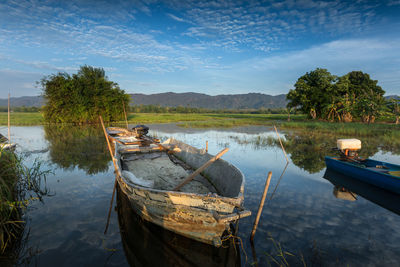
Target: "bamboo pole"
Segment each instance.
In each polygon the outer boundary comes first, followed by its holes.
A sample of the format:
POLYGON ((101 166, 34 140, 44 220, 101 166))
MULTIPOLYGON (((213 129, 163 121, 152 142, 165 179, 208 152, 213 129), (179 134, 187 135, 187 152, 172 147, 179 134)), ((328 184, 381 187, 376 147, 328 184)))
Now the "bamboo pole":
POLYGON ((250 239, 253 243, 255 233, 257 228, 262 211, 267 194, 270 183, 271 178, 272 176, 272 172, 269 172, 268 175, 265 186, 264 190, 260 203, 259 207, 253 227, 250 239))
POLYGON ((125 115, 126 127, 129 131, 129 129, 127 117, 125 106, 124 101, 122 100, 124 115, 125 115))
POLYGON ((11 144, 11 140, 10 129, 10 92, 8 95, 8 138, 9 144, 11 144))
MULTIPOLYGON (((116 173, 116 175, 120 175, 119 174, 115 158, 114 158, 109 140, 107 134, 102 117, 100 116, 99 115, 100 120, 103 130, 107 143, 110 154, 111 157, 113 162, 116 173)), ((107 221, 104 233, 105 235, 107 232, 108 228, 111 214, 112 206, 114 199, 115 192, 117 184, 117 178, 116 176, 113 190, 112 197, 110 203, 109 211, 108 214, 107 221)))
POLYGON ((275 125, 274 124, 274 128, 276 133, 278 137, 278 139, 280 143, 281 147, 283 151, 287 162, 289 162, 287 155, 282 142, 280 137, 277 131, 277 129, 275 125))
POLYGON ((281 174, 275 187, 269 199, 270 200, 272 200, 279 185, 285 172, 286 172, 286 170, 289 164, 289 162, 287 162, 281 174))
POLYGON ((192 180, 205 169, 217 160, 224 154, 229 150, 229 148, 225 148, 215 156, 208 161, 200 167, 194 172, 187 177, 184 181, 173 189, 175 191, 179 190, 180 188, 192 180))

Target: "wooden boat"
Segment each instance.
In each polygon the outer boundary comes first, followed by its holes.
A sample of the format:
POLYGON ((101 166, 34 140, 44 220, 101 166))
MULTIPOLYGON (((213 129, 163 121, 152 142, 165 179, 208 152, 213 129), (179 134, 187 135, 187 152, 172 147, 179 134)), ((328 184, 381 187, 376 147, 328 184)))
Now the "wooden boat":
POLYGON ((400 194, 400 166, 380 161, 369 159, 347 160, 336 157, 332 157, 326 156, 325 161, 328 168, 343 174, 353 177, 362 181, 395 193, 400 194))
POLYGON ((242 172, 231 164, 221 159, 217 160, 193 180, 185 185, 179 190, 174 190, 185 178, 214 157, 203 150, 197 149, 177 140, 171 138, 162 143, 148 136, 138 134, 133 131, 122 130, 114 127, 107 129, 108 137, 115 143, 115 159, 117 167, 116 175, 118 183, 122 191, 129 199, 133 210, 142 218, 173 232, 204 243, 220 246, 224 235, 229 231, 231 223, 252 213, 243 209, 244 176, 242 172))

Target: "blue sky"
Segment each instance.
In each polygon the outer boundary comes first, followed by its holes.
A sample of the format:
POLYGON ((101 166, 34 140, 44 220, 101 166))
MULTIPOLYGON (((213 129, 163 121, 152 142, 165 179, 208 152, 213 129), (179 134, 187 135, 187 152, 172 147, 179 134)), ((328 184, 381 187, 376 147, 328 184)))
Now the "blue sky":
POLYGON ((274 95, 288 92, 300 76, 318 67, 327 68, 332 74, 342 75, 354 70, 361 70, 370 74, 372 79, 377 79, 387 94, 400 94, 400 0, 376 1, 296 1, 292 0, 274 1, 222 1, 180 0, 158 1, 154 0, 116 1, 86 0, 82 1, 30 0, 0 1, 0 98, 6 98, 9 91, 14 97, 39 95, 42 90, 35 85, 43 76, 60 72, 74 73, 84 64, 104 68, 108 77, 128 93, 197 92, 213 95, 257 92, 274 95))

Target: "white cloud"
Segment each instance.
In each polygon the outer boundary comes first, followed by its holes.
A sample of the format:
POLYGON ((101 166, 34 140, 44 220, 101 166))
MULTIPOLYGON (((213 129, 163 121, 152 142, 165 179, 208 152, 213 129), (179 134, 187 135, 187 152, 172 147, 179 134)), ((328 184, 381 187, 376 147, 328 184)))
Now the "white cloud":
POLYGON ((185 31, 184 35, 208 41, 210 45, 223 46, 230 49, 245 46, 266 51, 275 50, 283 42, 293 38, 298 39, 306 30, 318 34, 328 34, 332 36, 340 36, 347 33, 361 32, 378 22, 374 12, 374 7, 365 4, 335 1, 289 1, 276 2, 266 6, 260 2, 252 2, 248 3, 224 1, 213 2, 195 1, 189 3, 193 6, 183 12, 182 17, 185 21, 190 21, 193 25, 185 31))
POLYGON ((185 20, 170 13, 167 13, 168 16, 172 19, 179 22, 185 22, 185 20))
POLYGON ((316 46, 304 50, 286 53, 275 56, 260 58, 259 57, 245 61, 232 67, 245 77, 256 76, 254 84, 258 84, 258 88, 266 88, 275 92, 286 92, 293 87, 293 85, 300 76, 319 67, 328 69, 332 74, 339 75, 343 75, 354 70, 360 70, 370 74, 371 78, 380 81, 378 82, 388 94, 397 94, 400 90, 400 77, 399 73, 400 59, 400 39, 387 40, 371 39, 351 39, 347 40, 339 40, 316 46))

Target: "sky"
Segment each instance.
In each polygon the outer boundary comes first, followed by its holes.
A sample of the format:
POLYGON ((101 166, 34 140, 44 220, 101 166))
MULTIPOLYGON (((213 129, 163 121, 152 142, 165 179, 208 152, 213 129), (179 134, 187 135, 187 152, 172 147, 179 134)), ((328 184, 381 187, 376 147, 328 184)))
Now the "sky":
POLYGON ((325 68, 333 74, 340 76, 354 70, 360 70, 369 74, 386 91, 386 95, 400 94, 400 0, 376 1, 317 1, 307 0, 257 1, 147 0, 122 1, 86 0, 57 1, 53 0, 1 0, 0 5, 0 98, 6 98, 9 92, 12 97, 41 95, 42 89, 37 84, 43 77, 60 72, 76 73, 81 65, 87 65, 104 68, 108 78, 116 83, 128 93, 197 92, 211 95, 228 94, 243 94, 253 92, 274 95, 287 93, 299 77, 317 68, 325 68))

